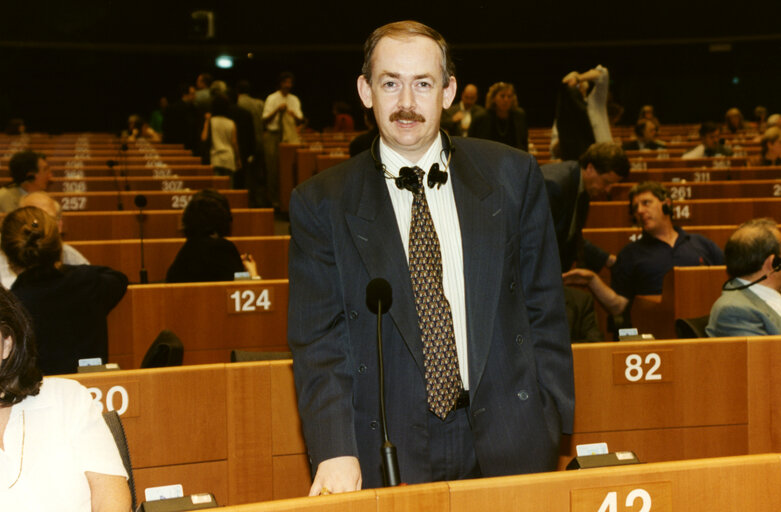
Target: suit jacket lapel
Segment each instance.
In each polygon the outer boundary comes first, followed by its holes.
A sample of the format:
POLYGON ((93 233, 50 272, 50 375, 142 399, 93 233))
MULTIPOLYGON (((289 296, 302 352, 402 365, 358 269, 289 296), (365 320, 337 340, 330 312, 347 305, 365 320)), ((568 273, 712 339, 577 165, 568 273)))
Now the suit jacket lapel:
POLYGON ((367 166, 359 186, 354 189, 359 195, 355 211, 345 211, 346 220, 354 244, 371 278, 381 277, 386 279, 392 287, 393 301, 389 314, 423 373, 422 346, 407 260, 400 237, 397 222, 386 186, 385 180, 382 175, 367 166))
POLYGON ((491 185, 485 178, 475 163, 461 151, 454 151, 450 170, 461 231, 464 262, 465 291, 467 319, 470 391, 476 389, 484 371, 490 346, 491 335, 497 310, 504 262, 504 229, 503 198, 494 196, 502 191, 491 185))

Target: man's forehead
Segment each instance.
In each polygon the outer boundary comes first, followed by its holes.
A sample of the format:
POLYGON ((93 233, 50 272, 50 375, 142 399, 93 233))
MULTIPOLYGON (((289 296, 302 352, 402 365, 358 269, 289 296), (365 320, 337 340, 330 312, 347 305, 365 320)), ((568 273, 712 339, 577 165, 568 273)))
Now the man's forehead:
POLYGON ((658 199, 651 191, 644 191, 639 193, 634 196, 632 202, 633 204, 643 200, 658 199))
POLYGON ((378 73, 398 73, 400 69, 392 69, 400 65, 415 63, 419 69, 415 71, 415 75, 429 75, 436 76, 441 64, 441 55, 435 40, 419 35, 405 37, 398 37, 386 36, 379 40, 372 54, 372 62, 374 66, 378 66, 373 72, 378 73))

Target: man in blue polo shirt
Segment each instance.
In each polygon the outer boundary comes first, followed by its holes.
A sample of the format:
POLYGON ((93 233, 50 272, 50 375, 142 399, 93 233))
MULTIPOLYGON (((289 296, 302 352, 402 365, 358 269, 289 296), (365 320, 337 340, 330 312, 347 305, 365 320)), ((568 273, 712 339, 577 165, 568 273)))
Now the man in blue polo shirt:
POLYGON ((564 284, 588 285, 597 299, 611 314, 616 315, 623 313, 636 295, 648 295, 661 294, 665 274, 675 266, 724 265, 724 254, 717 245, 701 235, 688 233, 672 224, 672 200, 667 190, 658 182, 644 182, 633 187, 629 193, 630 213, 637 224, 643 227, 642 237, 622 248, 612 269, 611 287, 592 272, 584 269, 575 269, 563 275, 564 284))

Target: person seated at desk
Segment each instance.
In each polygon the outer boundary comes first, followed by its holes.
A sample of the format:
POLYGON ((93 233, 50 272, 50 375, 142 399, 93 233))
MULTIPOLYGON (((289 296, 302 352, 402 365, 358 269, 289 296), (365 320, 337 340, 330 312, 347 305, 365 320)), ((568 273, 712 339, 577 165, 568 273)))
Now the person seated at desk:
POLYGON ((19 207, 19 202, 23 196, 36 191, 46 191, 51 180, 52 174, 44 154, 26 150, 14 154, 8 162, 8 166, 12 180, 10 184, 0 188, 0 213, 7 213, 19 207))
POLYGON ((781 234, 774 219, 754 219, 743 224, 731 235, 725 246, 725 254, 727 271, 731 279, 724 285, 722 294, 712 307, 706 333, 712 337, 770 335, 781 335, 781 263, 781 234))
POLYGON ((130 511, 131 501, 126 472, 113 437, 101 415, 101 406, 93 400, 88 390, 74 380, 55 378, 42 379, 41 371, 36 367, 36 345, 31 320, 21 304, 11 292, 0 288, 0 490, 0 511, 51 510, 125 512, 130 511))
POLYGON ((664 275, 676 266, 723 265, 724 257, 720 248, 710 240, 700 235, 688 233, 672 223, 672 200, 668 190, 656 182, 644 182, 633 187, 629 193, 630 214, 636 223, 642 226, 643 230, 640 238, 624 247, 619 253, 612 269, 611 287, 607 285, 596 273, 586 269, 573 269, 563 275, 565 285, 586 285, 591 289, 597 299, 611 315, 621 315, 636 295, 658 295, 662 293, 664 275))
POLYGON ((781 166, 781 128, 774 126, 767 129, 762 136, 760 140, 760 155, 758 159, 752 163, 752 165, 763 166, 781 166))
POLYGON ((648 119, 641 119, 636 124, 634 128, 636 139, 624 142, 621 147, 625 150, 654 150, 667 148, 663 141, 655 139, 658 133, 659 129, 658 125, 653 121, 648 119))
POLYGON ((487 94, 485 111, 473 117, 469 131, 470 137, 492 140, 526 151, 528 147, 528 128, 525 111, 519 107, 515 90, 511 83, 497 82, 490 87, 487 94))
POLYGON ((690 159, 719 156, 732 156, 733 152, 732 149, 724 145, 721 135, 720 127, 716 123, 710 122, 704 122, 701 126, 699 132, 701 139, 701 144, 682 155, 682 159, 690 159))
POLYGON ((25 207, 15 210, 6 216, 2 223, 0 245, 12 268, 19 274, 11 289, 30 313, 38 342, 39 366, 46 375, 76 372, 79 359, 100 358, 104 364, 108 358, 108 331, 106 317, 124 295, 128 284, 127 277, 120 272, 106 267, 86 265, 71 266, 62 263, 62 243, 56 221, 39 208, 25 207))
MULTIPOLYGON (((41 191, 37 191, 23 196, 20 200, 19 207, 33 206, 39 208, 52 217, 57 223, 59 233, 62 234, 63 228, 63 222, 61 209, 60 205, 45 192, 41 191)), ((17 274, 11 267, 4 252, 0 251, 0 281, 5 289, 10 289, 17 278, 17 274)), ((63 243, 62 248, 62 262, 68 265, 88 265, 89 261, 76 249, 69 244, 63 243)))
POLYGON ((250 254, 240 254, 235 245, 224 237, 230 234, 232 219, 229 204, 225 196, 214 190, 207 189, 194 194, 184 211, 182 218, 183 229, 187 240, 178 253, 166 274, 166 282, 173 283, 219 281, 232 281, 237 272, 249 272, 251 278, 257 277, 256 263, 250 254))

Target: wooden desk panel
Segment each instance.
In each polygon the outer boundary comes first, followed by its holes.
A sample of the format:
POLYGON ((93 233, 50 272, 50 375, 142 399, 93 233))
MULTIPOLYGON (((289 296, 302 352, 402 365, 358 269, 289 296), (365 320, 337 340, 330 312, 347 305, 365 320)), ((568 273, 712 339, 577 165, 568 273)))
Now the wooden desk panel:
POLYGON ((71 375, 88 388, 97 388, 103 398, 101 402, 105 405, 109 395, 114 408, 120 411, 129 445, 134 469, 222 460, 227 459, 226 380, 224 368, 218 365, 207 367, 183 367, 161 370, 141 370, 71 375), (122 412, 122 396, 119 390, 111 392, 117 385, 127 391, 127 411, 122 412))
POLYGON ((781 506, 781 491, 776 483, 781 474, 781 464, 778 454, 693 460, 563 472, 434 483, 372 490, 312 498, 303 498, 227 507, 226 512, 306 511, 329 512, 386 512, 404 510, 421 510, 439 512, 469 512, 487 510, 494 512, 516 512, 521 509, 542 512, 616 510, 620 511, 639 510, 644 502, 649 507, 642 510, 706 512, 749 510, 756 512, 776 512, 781 506), (616 494, 617 507, 601 507, 610 492, 616 494), (647 497, 638 496, 625 507, 628 495, 636 489, 641 489, 647 497))
POLYGON ((60 192, 76 193, 83 192, 110 191, 115 193, 118 188, 123 191, 127 188, 131 191, 161 191, 172 192, 179 191, 188 192, 192 190, 196 191, 209 188, 220 190, 226 190, 231 188, 229 176, 171 176, 167 178, 141 177, 134 176, 126 179, 121 178, 117 180, 113 177, 62 178, 58 177, 52 179, 48 189, 49 193, 60 192))
MULTIPOLYGON (((673 205, 672 217, 675 223, 682 226, 695 225, 738 225, 753 218, 764 217, 777 217, 781 209, 781 197, 777 198, 727 199, 707 199, 683 201, 676 201, 673 205)), ((603 201, 591 202, 588 218, 585 227, 590 228, 613 227, 631 227, 632 223, 629 213, 628 202, 622 201, 607 202, 603 201)))
MULTIPOLYGON (((664 182, 663 185, 669 189, 673 200, 746 198, 753 197, 781 197, 781 179, 765 179, 767 180, 743 181, 722 181, 675 183, 677 182, 664 182)), ((628 201, 628 195, 630 190, 636 183, 623 182, 612 186, 610 190, 610 200, 628 201)), ((779 171, 779 177, 781 177, 781 171, 779 171)))
POLYGON ((724 168, 702 167, 680 167, 660 169, 654 168, 645 170, 631 169, 627 182, 640 182, 649 180, 663 182, 679 181, 694 182, 706 182, 728 180, 760 180, 779 179, 781 175, 781 167, 728 167, 724 168))
MULTIPOLYGON (((486 503, 490 503, 492 512, 517 511, 522 503, 524 509, 540 512, 592 510, 573 508, 573 497, 578 490, 593 489, 605 490, 600 494, 618 490, 623 486, 630 486, 620 496, 618 510, 639 510, 640 499, 636 501, 633 509, 623 507, 627 491, 637 487, 642 488, 653 482, 670 482, 672 508, 661 507, 657 509, 695 512, 751 510, 768 512, 778 510, 781 505, 781 490, 775 482, 781 475, 781 465, 778 454, 762 455, 659 463, 640 465, 488 479, 450 482, 450 512, 483 510, 486 503)), ((598 500, 593 509, 595 512, 599 506, 598 500)))
MULTIPOLYGON (((147 210, 164 210, 168 209, 183 210, 196 192, 191 190, 186 191, 178 190, 175 191, 148 191, 141 194, 137 192, 80 192, 57 192, 50 194, 53 199, 59 203, 63 211, 118 211, 125 210, 138 212, 133 200, 140 194, 147 198, 147 210)), ((248 196, 246 191, 240 190, 221 190, 221 194, 225 196, 232 209, 248 208, 248 196)))
MULTIPOLYGON (((82 253, 92 264, 108 266, 125 273, 132 282, 139 280, 139 272, 141 267, 140 242, 137 238, 127 240, 85 241, 72 242, 71 245, 82 253)), ((287 273, 289 236, 271 236, 267 237, 229 237, 240 252, 252 254, 257 265, 258 273, 265 279, 287 279, 287 273)), ((184 238, 166 239, 149 239, 144 241, 145 265, 150 283, 163 282, 168 268, 185 242, 184 238)))
POLYGON ((184 343, 184 364, 228 362, 231 349, 274 351, 288 351, 286 335, 287 319, 288 284, 286 280, 252 280, 216 283, 131 285, 125 296, 108 316, 109 344, 109 359, 124 368, 138 368, 151 343, 163 329, 172 330, 184 343), (244 295, 245 291, 254 297, 260 297, 263 290, 270 290, 271 308, 267 311, 255 304, 244 295), (228 307, 234 307, 234 300, 228 297, 237 290, 240 307, 256 307, 254 312, 229 313, 228 307))
MULTIPOLYGON (((123 167, 121 171, 115 168, 113 170, 104 165, 71 165, 51 166, 53 178, 72 179, 107 178, 111 180, 117 179, 123 186, 125 180, 122 175, 122 171, 127 171, 128 179, 135 177, 148 177, 166 179, 189 176, 206 177, 214 177, 214 171, 212 166, 199 164, 187 165, 144 165, 136 164, 123 167)), ((5 178, 4 171, 0 170, 0 176, 5 178)))
POLYGON ((675 267, 664 277, 662 296, 636 296, 633 302, 631 313, 632 323, 642 333, 651 333, 658 339, 675 339, 674 321, 678 318, 693 318, 708 315, 713 304, 721 294, 721 286, 728 278, 725 266, 675 267))
MULTIPOLYGON (((135 239, 139 238, 138 211, 113 212, 67 212, 63 213, 64 227, 63 240, 69 243, 73 241, 135 239)), ((274 216, 273 209, 232 209, 233 220, 232 233, 235 236, 271 236, 274 232, 274 216)), ((178 238, 182 236, 180 228, 182 211, 172 210, 145 210, 143 214, 145 238, 178 238)))
POLYGON ((746 345, 743 340, 721 341, 673 341, 606 343, 583 344, 572 348, 576 370, 574 388, 586 390, 595 398, 579 396, 593 406, 584 408, 576 407, 575 432, 579 433, 642 429, 731 425, 745 425, 748 421, 746 401, 747 364, 746 345), (615 371, 639 379, 633 383, 623 378, 617 381, 615 371), (640 355, 641 363, 625 362, 631 354, 640 355), (659 366, 649 353, 661 355, 659 366))

